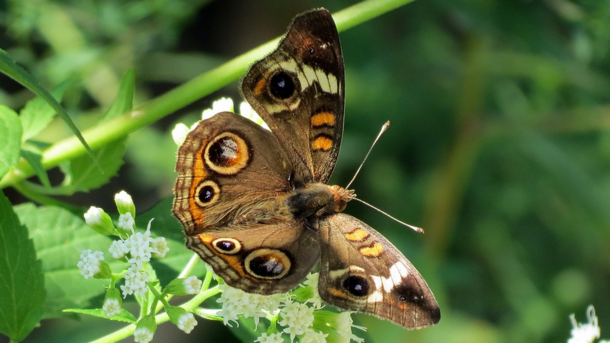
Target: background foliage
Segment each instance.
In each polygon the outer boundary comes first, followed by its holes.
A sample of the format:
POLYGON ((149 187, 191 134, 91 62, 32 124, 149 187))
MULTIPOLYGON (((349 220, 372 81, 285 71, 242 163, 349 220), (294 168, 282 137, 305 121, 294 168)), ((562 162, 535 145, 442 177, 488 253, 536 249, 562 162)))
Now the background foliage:
MULTIPOLYGON (((389 119, 393 124, 374 151, 354 185, 359 197, 406 221, 425 228, 426 235, 417 235, 360 204, 350 204, 348 210, 387 236, 414 263, 427 280, 441 306, 443 318, 438 326, 413 333, 369 316, 357 317, 369 330, 368 341, 451 342, 562 342, 569 338, 571 312, 583 321, 587 304, 595 305, 604 337, 610 337, 610 136, 607 131, 610 115, 610 1, 577 0, 523 1, 519 0, 465 1, 420 0, 341 33, 346 69, 346 120, 343 146, 332 183, 346 185, 380 126, 389 119)), ((348 1, 213 1, 159 0, 136 1, 14 0, 4 3, 0 18, 0 46, 49 89, 65 87, 63 104, 81 129, 95 125, 114 101, 123 73, 134 67, 136 87, 134 104, 139 105, 247 50, 280 35, 295 14, 320 5, 334 12, 353 4, 348 1)), ((169 133, 177 121, 191 122, 220 95, 239 99, 236 83, 132 134, 125 143, 125 162, 110 183, 64 189, 56 199, 83 209, 93 205, 112 209, 112 195, 123 188, 132 194, 140 212, 171 197, 176 148, 169 133), (79 190, 100 187, 84 194, 79 190)), ((98 337, 111 329, 95 318, 78 322, 69 318, 44 321, 28 341, 81 341, 98 337)), ((232 340, 222 324, 201 322, 189 337, 166 324, 156 339, 232 340)), ((2 75, 0 79, 0 103, 18 111, 32 94, 2 75)), ((43 226, 30 233, 35 245, 65 233, 61 228, 83 226, 67 212, 60 212, 62 220, 50 225, 53 235, 43 226)), ((54 142, 71 134, 64 123, 57 118, 34 138, 39 142, 54 142)), ((3 190, 15 205, 27 199, 12 187, 3 190)), ((171 250, 181 252, 169 264, 183 262, 179 231, 171 250)), ((50 184, 61 185, 64 175, 56 169, 49 171, 50 184)), ((102 299, 72 298, 83 306, 102 299)), ((45 250, 42 269, 48 272, 47 257, 54 252, 45 250)), ((179 228, 169 218, 164 228, 179 228)), ((21 206, 17 214, 26 213, 31 204, 21 206)), ((29 185, 19 189, 28 195, 29 185)))

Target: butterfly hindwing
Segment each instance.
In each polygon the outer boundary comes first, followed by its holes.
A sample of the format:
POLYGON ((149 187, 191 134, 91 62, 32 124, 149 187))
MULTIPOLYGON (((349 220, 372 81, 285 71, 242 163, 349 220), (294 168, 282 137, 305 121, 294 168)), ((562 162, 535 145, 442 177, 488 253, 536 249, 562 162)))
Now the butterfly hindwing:
POLYGON ((440 320, 440 311, 433 295, 424 279, 410 262, 384 237, 365 223, 349 215, 338 213, 327 217, 320 222, 321 263, 319 282, 319 293, 324 301, 344 309, 367 312, 396 323, 410 329, 419 328, 435 324, 440 320))
POLYGON ((311 270, 319 258, 320 252, 317 234, 310 230, 303 229, 303 224, 298 221, 284 221, 274 224, 258 224, 223 227, 200 234, 187 237, 187 247, 199 254, 202 259, 211 265, 217 275, 221 276, 228 285, 238 288, 250 293, 265 294, 273 294, 286 292, 297 286, 311 270))

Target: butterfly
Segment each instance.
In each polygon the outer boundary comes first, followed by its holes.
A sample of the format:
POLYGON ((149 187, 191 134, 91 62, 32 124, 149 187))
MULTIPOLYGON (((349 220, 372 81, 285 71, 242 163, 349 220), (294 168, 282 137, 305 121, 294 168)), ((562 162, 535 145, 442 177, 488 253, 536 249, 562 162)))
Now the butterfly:
POLYGON ((323 8, 297 15, 275 51, 252 65, 241 84, 241 91, 244 97, 269 126, 270 131, 237 114, 224 112, 202 121, 190 132, 178 152, 176 170, 179 174, 174 189, 173 213, 182 222, 186 235, 186 246, 197 253, 229 285, 247 292, 267 295, 286 292, 297 286, 320 261, 318 290, 324 302, 344 309, 369 313, 411 329, 433 325, 440 320, 440 309, 425 280, 404 255, 379 233, 364 222, 342 212, 355 195, 353 191, 327 183, 335 166, 342 138, 344 117, 344 64, 337 29, 330 13, 323 8))

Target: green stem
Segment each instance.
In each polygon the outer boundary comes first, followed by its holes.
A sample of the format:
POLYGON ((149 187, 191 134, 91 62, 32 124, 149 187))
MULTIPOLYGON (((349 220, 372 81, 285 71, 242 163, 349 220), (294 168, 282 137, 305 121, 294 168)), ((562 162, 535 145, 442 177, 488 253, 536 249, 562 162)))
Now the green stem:
MULTIPOLYGON (((246 72, 247 68, 252 62, 270 52, 277 44, 279 37, 227 62, 219 67, 201 75, 182 85, 148 102, 121 116, 88 129, 81 133, 92 149, 98 148, 154 122, 233 82, 246 72)), ((413 1, 414 0, 369 0, 361 2, 336 13, 334 17, 339 31, 345 30, 413 1)), ((76 137, 72 136, 56 143, 43 152, 42 163, 45 169, 53 168, 62 162, 76 158, 87 152, 76 137)), ((0 180, 0 189, 13 185, 35 174, 33 169, 25 160, 21 160, 14 169, 0 180)))
POLYGON ((167 300, 166 298, 165 300, 164 294, 162 294, 155 288, 155 284, 148 282, 147 285, 150 291, 154 294, 155 298, 155 299, 151 307, 152 308, 156 307, 156 306, 155 302, 160 301, 164 307, 169 307, 170 305, 167 300))
POLYGON ((58 206, 68 210, 69 211, 75 213, 82 213, 82 208, 62 201, 56 199, 48 196, 37 191, 39 186, 30 183, 26 181, 24 181, 17 183, 13 184, 13 186, 19 193, 33 201, 40 204, 45 205, 58 206))
MULTIPOLYGON (((189 276, 196 265, 197 262, 200 261, 199 256, 195 253, 193 253, 193 255, 187 264, 178 276, 178 278, 185 278, 189 276)), ((153 313, 157 313, 163 308, 163 304, 158 304, 160 305, 155 306, 155 312, 153 313)), ((204 281, 203 284, 202 290, 207 290, 208 287, 209 289, 209 282, 206 284, 204 281)), ((174 295, 170 293, 165 299, 168 301, 172 299, 174 295)))

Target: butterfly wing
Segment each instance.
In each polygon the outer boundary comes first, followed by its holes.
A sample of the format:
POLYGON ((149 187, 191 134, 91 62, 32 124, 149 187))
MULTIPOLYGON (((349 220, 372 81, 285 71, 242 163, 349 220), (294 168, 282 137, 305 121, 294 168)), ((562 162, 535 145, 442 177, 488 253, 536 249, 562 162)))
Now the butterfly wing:
POLYGON ((187 247, 200 255, 202 259, 212 266, 217 275, 221 276, 228 285, 250 293, 265 294, 273 294, 286 292, 296 287, 310 271, 319 259, 320 253, 317 233, 303 228, 303 223, 295 220, 271 224, 221 227, 204 233, 187 237, 187 247))
POLYGON ((303 182, 327 182, 334 168, 339 150, 343 130, 344 110, 344 67, 339 38, 332 16, 326 9, 319 9, 302 14, 296 17, 290 26, 286 36, 275 51, 253 65, 241 83, 241 91, 250 104, 269 126, 286 152, 296 170, 296 180, 303 182))
POLYGON ((188 135, 183 145, 179 148, 176 169, 179 174, 174 189, 175 197, 173 205, 173 213, 182 223, 188 236, 200 233, 211 228, 217 228, 244 221, 271 220, 263 216, 274 215, 266 208, 280 194, 287 192, 291 187, 289 179, 292 172, 292 167, 274 136, 267 130, 247 119, 230 112, 223 112, 200 122, 188 135))
POLYGON ((390 242, 368 225, 353 217, 345 214, 334 214, 320 221, 321 265, 319 283, 319 293, 324 301, 341 308, 370 313, 398 324, 409 329, 416 329, 436 324, 440 319, 440 312, 437 302, 424 279, 410 262, 390 242))

